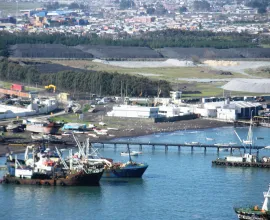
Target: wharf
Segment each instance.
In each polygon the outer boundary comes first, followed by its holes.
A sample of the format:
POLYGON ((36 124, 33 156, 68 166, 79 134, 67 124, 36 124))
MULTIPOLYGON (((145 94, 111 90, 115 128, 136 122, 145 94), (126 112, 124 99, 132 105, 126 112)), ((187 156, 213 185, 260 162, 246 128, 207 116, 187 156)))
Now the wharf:
POLYGON ((213 165, 222 166, 240 167, 251 167, 266 168, 270 168, 270 163, 254 162, 233 162, 227 161, 220 159, 219 159, 212 161, 212 163, 213 165))
MULTIPOLYGON (((137 145, 141 151, 143 147, 152 147, 153 150, 157 146, 162 146, 166 149, 164 150, 167 151, 169 147, 178 147, 178 151, 182 148, 180 147, 189 148, 192 150, 195 148, 200 148, 205 150, 205 151, 210 148, 214 149, 218 149, 217 150, 218 153, 222 148, 222 150, 226 149, 231 151, 231 152, 236 149, 243 149, 245 154, 247 150, 251 150, 249 149, 251 148, 240 145, 219 145, 215 144, 209 145, 211 144, 189 143, 169 143, 163 142, 165 143, 143 142, 137 142, 117 141, 94 141, 90 143, 93 144, 101 145, 104 149, 105 145, 114 145, 114 149, 115 148, 119 145, 124 145, 128 146, 133 145, 131 146, 137 145)), ((258 151, 265 148, 265 146, 253 146, 252 149, 258 151)))

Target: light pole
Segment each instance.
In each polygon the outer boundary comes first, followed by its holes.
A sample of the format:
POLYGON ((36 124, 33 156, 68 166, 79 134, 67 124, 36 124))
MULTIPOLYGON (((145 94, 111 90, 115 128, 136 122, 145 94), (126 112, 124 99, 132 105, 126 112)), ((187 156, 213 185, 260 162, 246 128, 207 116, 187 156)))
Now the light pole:
POLYGON ((16 26, 17 28, 17 24, 18 14, 18 0, 16 2, 16 26))

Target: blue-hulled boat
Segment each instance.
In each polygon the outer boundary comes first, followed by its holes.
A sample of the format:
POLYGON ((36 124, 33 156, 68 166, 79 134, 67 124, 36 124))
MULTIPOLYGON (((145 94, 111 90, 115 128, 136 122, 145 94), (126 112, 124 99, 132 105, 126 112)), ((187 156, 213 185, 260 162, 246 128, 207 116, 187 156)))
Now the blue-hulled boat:
POLYGON ((133 161, 129 161, 126 163, 112 163, 112 165, 111 167, 107 167, 104 169, 103 178, 119 178, 117 177, 124 178, 141 178, 144 173, 148 167, 148 164, 144 163, 140 163, 133 161))

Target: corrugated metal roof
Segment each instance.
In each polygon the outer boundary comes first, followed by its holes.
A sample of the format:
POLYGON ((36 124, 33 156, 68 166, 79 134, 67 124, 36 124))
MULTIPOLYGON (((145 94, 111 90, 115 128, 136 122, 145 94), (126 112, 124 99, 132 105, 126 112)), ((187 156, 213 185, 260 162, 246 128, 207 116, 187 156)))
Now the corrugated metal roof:
POLYGON ((233 79, 222 87, 225 90, 234 91, 238 91, 256 93, 270 93, 270 79, 233 79))
POLYGON ((261 106, 261 104, 260 103, 256 103, 241 101, 237 102, 235 102, 235 105, 242 108, 248 108, 261 106))

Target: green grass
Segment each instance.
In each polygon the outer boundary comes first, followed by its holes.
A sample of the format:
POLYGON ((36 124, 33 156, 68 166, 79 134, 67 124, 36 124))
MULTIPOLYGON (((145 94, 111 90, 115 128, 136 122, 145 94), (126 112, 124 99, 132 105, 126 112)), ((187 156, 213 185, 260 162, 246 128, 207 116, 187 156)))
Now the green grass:
POLYGON ((239 73, 235 73, 231 76, 227 76, 218 74, 213 70, 207 67, 169 67, 147 68, 127 68, 108 65, 101 63, 94 62, 87 60, 70 61, 66 60, 52 60, 51 63, 55 63, 73 67, 84 69, 99 71, 104 71, 114 73, 112 72, 117 72, 123 74, 129 74, 139 76, 145 75, 143 76, 154 79, 163 80, 167 80, 171 82, 175 82, 179 78, 211 78, 215 79, 230 78, 241 78, 244 76, 239 73))
POLYGON ((79 119, 79 114, 75 114, 71 113, 73 114, 68 114, 60 116, 50 117, 50 121, 51 120, 55 122, 58 121, 68 123, 82 123, 87 125, 91 123, 88 121, 79 119))
MULTIPOLYGON (((10 14, 12 15, 16 15, 16 9, 17 7, 16 2, 0 2, 0 8, 2 16, 6 16, 10 14)), ((42 7, 42 3, 36 2, 18 2, 18 15, 20 15, 20 10, 33 9, 42 7)))

